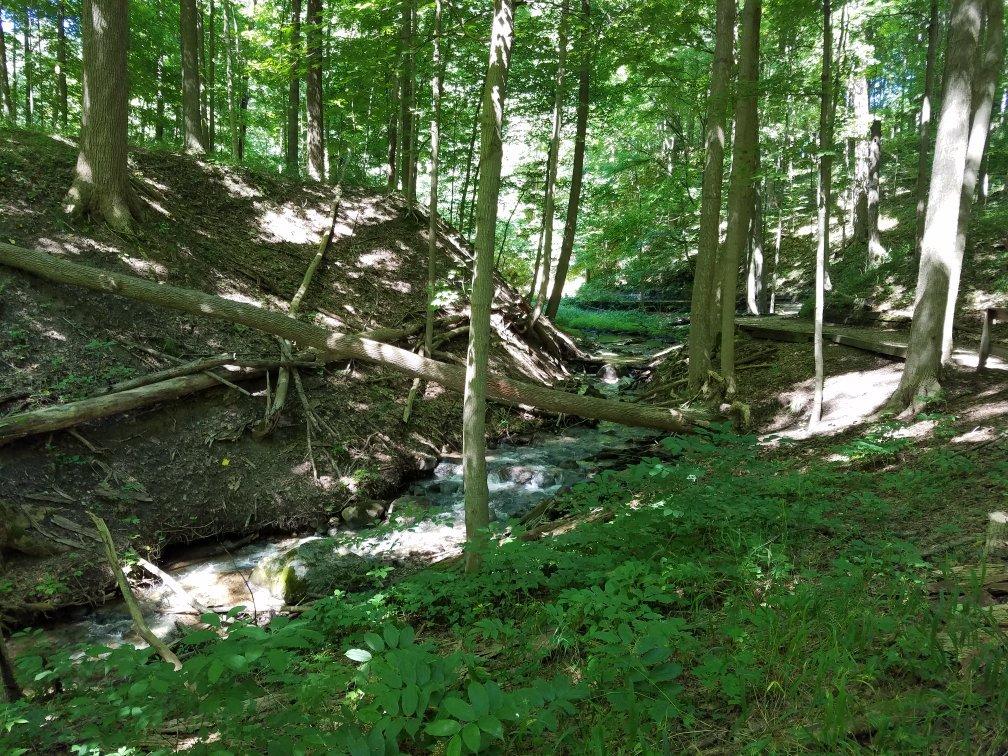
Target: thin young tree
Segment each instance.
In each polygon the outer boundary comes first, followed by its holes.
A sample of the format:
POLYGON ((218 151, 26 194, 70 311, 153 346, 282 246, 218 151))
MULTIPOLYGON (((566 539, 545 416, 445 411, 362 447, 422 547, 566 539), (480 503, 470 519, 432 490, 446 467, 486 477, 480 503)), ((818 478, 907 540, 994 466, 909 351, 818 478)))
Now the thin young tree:
POLYGON ((705 156, 701 187, 701 203, 697 249, 690 311, 688 381, 690 391, 696 391, 705 383, 710 372, 716 332, 717 273, 726 126, 730 98, 729 93, 733 66, 734 32, 736 16, 736 0, 717 0, 716 15, 715 45, 707 107, 704 144, 705 156))
POLYGON ((325 179, 324 105, 322 72, 323 68, 322 0, 307 0, 306 21, 306 43, 307 48, 306 61, 306 91, 308 175, 312 178, 320 181, 325 179))
POLYGON ((83 0, 81 20, 84 94, 79 152, 73 182, 64 203, 65 212, 75 216, 87 215, 100 217, 121 233, 131 234, 134 223, 142 217, 142 206, 130 183, 127 160, 127 129, 128 121, 127 68, 128 16, 127 0, 83 0))
POLYGON ((403 190, 408 206, 412 208, 416 202, 417 159, 414 141, 415 79, 415 60, 416 10, 415 0, 402 0, 400 39, 401 60, 399 88, 400 122, 399 136, 401 141, 400 153, 402 165, 400 172, 403 190))
POLYGON ((495 0, 489 47, 489 62, 484 86, 480 146, 481 177, 477 197, 475 256, 470 308, 470 329, 465 371, 463 410, 463 470, 467 547, 466 570, 478 570, 486 539, 485 532, 489 522, 489 493, 486 468, 486 434, 485 430, 491 305, 494 292, 493 281, 497 212, 503 151, 502 133, 507 82, 514 36, 514 0, 495 0))
POLYGON ((297 176, 299 172, 299 155, 300 133, 299 124, 300 102, 300 75, 301 53, 300 29, 301 25, 301 0, 291 0, 291 18, 290 35, 288 96, 287 111, 285 164, 286 172, 292 176, 297 176))
POLYGON ((810 426, 819 424, 822 414, 824 383, 824 362, 823 329, 826 279, 826 268, 830 245, 830 218, 834 107, 832 68, 833 49, 831 7, 830 0, 823 0, 822 11, 822 66, 820 84, 820 105, 818 143, 819 151, 819 176, 817 196, 817 241, 816 252, 813 350, 815 374, 814 378, 813 399, 809 422, 810 426))
POLYGON ((180 0, 180 28, 182 71, 182 101, 184 124, 184 151, 193 154, 204 154, 207 149, 202 117, 199 50, 197 28, 197 0, 180 0))
POLYGON ((238 106, 238 62, 240 54, 239 42, 237 38, 238 30, 237 12, 234 7, 233 0, 223 0, 225 17, 225 44, 226 90, 228 117, 228 127, 230 139, 232 157, 236 160, 240 160, 241 147, 238 121, 239 117, 238 106))
POLYGON ((581 27, 579 49, 578 97, 576 112, 575 140, 570 191, 563 238, 552 289, 546 312, 548 318, 555 318, 560 304, 573 250, 579 211, 583 181, 587 126, 590 104, 590 84, 592 57, 589 49, 590 39, 590 0, 581 0, 581 27))
MULTIPOLYGON (((2 95, 8 118, 13 122, 16 118, 16 108, 11 89, 7 62, 6 39, 2 24, 0 24, 0 95, 2 95)), ((3 8, 0 4, 0 18, 3 14, 3 8)))
POLYGON ((216 14, 215 0, 209 0, 208 19, 209 28, 208 77, 207 81, 208 101, 207 143, 210 153, 214 152, 216 148, 216 67, 217 45, 216 14))
POLYGON ((967 152, 958 218, 954 262, 951 272, 943 328, 941 361, 944 366, 951 362, 953 346, 953 330, 959 286, 967 238, 967 232, 980 174, 980 167, 985 157, 999 75, 1003 64, 1003 39, 1004 13, 1003 0, 987 0, 982 43, 979 49, 980 56, 971 98, 971 113, 967 152))
POLYGON ((554 105, 553 109, 551 135, 548 149, 546 179, 543 212, 543 231, 541 263, 539 267, 539 285, 535 305, 530 314, 529 321, 530 327, 541 316, 548 295, 552 262, 553 232, 555 217, 555 187, 558 170, 559 144, 563 117, 565 68, 567 49, 567 24, 568 0, 563 0, 561 7, 558 29, 557 66, 554 83, 554 105))
POLYGON ((746 248, 752 221, 754 181, 758 149, 758 127, 757 116, 759 61, 759 37, 761 18, 761 0, 746 0, 743 9, 739 40, 738 87, 736 101, 731 174, 728 198, 728 215, 726 237, 720 265, 721 281, 721 373, 726 398, 732 398, 736 392, 734 351, 736 304, 741 254, 746 248))
MULTIPOLYGON (((57 12, 56 22, 57 38, 57 79, 58 113, 61 129, 65 131, 68 125, 68 89, 66 67, 67 69, 67 43, 65 23, 66 7, 66 0, 57 0, 56 8, 57 12)), ((3 54, 3 47, 0 43, 0 54, 3 54)), ((4 78, 6 73, 4 69, 4 78)))
POLYGON ((34 99, 34 67, 35 57, 33 53, 31 36, 32 14, 29 8, 25 6, 22 25, 22 59, 23 64, 22 69, 24 81, 24 107, 25 125, 30 127, 33 122, 35 106, 34 99))
POLYGON ((953 269, 957 267, 956 246, 960 208, 968 148, 973 85, 984 4, 984 0, 954 0, 951 12, 941 110, 938 121, 917 284, 916 298, 906 360, 900 383, 889 403, 892 410, 921 406, 939 387, 944 320, 953 269))

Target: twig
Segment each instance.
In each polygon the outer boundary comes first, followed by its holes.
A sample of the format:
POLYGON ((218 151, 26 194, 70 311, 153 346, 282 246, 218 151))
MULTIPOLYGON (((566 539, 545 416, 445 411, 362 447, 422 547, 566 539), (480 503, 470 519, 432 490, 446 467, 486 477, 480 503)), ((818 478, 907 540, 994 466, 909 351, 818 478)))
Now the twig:
POLYGON ((138 558, 137 563, 146 570, 157 577, 168 587, 200 614, 211 613, 211 610, 195 598, 172 576, 148 560, 143 558, 138 558))
POLYGON ((178 656, 155 634, 151 631, 144 618, 119 562, 111 535, 104 520, 93 513, 88 512, 96 527, 104 545, 107 561, 113 572, 138 634, 167 662, 178 672, 182 665, 178 656))

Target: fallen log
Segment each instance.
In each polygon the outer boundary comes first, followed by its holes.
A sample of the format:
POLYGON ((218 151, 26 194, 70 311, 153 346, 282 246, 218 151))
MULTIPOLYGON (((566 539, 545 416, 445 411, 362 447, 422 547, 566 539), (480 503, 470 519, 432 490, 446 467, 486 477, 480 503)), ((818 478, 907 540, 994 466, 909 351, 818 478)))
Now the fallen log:
MULTIPOLYGON (((447 364, 414 354, 407 350, 358 336, 334 331, 245 303, 79 264, 42 252, 0 242, 0 264, 28 272, 50 281, 116 294, 150 304, 241 324, 286 339, 303 347, 313 347, 326 353, 330 360, 356 359, 385 366, 410 376, 437 383, 460 394, 464 390, 465 367, 447 364)), ((691 432, 695 427, 708 425, 705 420, 678 410, 651 407, 578 395, 490 374, 487 389, 488 398, 510 406, 529 406, 546 411, 674 432, 691 432)))
MULTIPOLYGON (((202 373, 182 376, 124 391, 97 396, 0 418, 0 446, 25 437, 72 427, 91 420, 99 419, 155 404, 162 401, 171 400, 220 385, 217 375, 202 373)), ((262 370, 254 370, 239 374, 239 380, 261 375, 262 370)))

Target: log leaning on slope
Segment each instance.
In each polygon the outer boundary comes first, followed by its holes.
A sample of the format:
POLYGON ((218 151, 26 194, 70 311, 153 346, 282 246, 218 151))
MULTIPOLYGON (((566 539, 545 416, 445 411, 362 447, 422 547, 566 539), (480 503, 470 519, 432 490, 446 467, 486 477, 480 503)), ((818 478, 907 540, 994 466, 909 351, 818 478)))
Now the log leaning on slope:
MULTIPOLYGON (((426 358, 403 349, 354 335, 341 333, 244 303, 78 264, 35 250, 31 250, 0 242, 0 263, 60 283, 113 293, 150 304, 237 323, 285 338, 303 347, 313 347, 326 353, 329 359, 356 359, 382 365, 411 376, 434 382, 460 393, 463 389, 465 369, 426 358)), ((490 374, 488 382, 488 398, 512 406, 529 406, 546 411, 674 432, 688 432, 705 422, 675 410, 581 396, 490 374)))

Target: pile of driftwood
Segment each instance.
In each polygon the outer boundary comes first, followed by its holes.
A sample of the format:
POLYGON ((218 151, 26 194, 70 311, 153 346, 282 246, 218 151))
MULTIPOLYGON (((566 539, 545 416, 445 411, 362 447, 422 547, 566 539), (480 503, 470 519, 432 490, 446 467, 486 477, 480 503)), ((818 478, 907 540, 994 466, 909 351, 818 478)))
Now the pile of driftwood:
MULTIPOLYGON (((637 396, 638 400, 657 407, 667 407, 680 406, 698 399, 709 399, 722 393, 724 388, 721 376, 712 370, 709 374, 706 386, 698 392, 689 392, 688 387, 688 364, 685 344, 670 347, 653 356, 639 376, 639 384, 644 388, 637 396)), ((767 347, 735 361, 735 372, 766 367, 776 351, 776 347, 767 347)))

